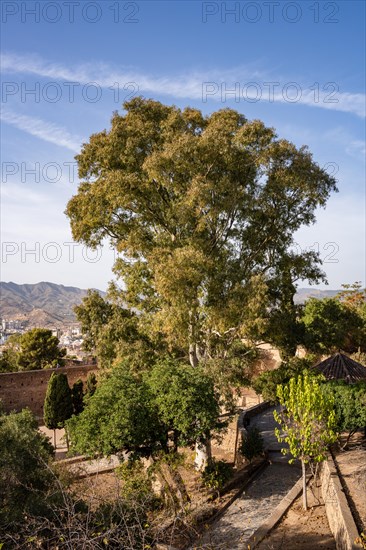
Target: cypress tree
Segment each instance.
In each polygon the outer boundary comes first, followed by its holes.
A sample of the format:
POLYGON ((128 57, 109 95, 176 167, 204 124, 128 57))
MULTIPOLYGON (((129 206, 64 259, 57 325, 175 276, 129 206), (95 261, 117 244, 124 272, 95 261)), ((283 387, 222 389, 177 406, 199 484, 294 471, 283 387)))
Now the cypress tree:
POLYGON ((66 375, 62 373, 57 374, 53 373, 49 381, 44 404, 44 422, 47 428, 54 430, 54 445, 56 449, 56 441, 55 430, 64 427, 65 421, 71 417, 73 413, 73 405, 71 392, 66 375))
POLYGON ((74 414, 77 415, 81 413, 84 407, 83 402, 83 384, 82 380, 78 379, 73 385, 71 390, 73 407, 74 414))

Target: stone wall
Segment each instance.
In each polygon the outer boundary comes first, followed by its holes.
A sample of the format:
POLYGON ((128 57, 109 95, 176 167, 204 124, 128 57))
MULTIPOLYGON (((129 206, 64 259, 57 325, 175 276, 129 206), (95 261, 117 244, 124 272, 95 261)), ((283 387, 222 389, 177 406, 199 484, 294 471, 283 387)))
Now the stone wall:
POLYGON ((336 546, 337 550, 352 550, 361 549, 362 545, 357 543, 358 532, 345 495, 342 488, 332 457, 328 455, 328 459, 322 463, 321 471, 322 493, 329 525, 336 542, 336 546))
POLYGON ((15 411, 20 412, 23 408, 28 407, 39 420, 43 418, 43 405, 47 388, 48 382, 53 372, 66 373, 70 387, 79 379, 85 382, 90 372, 97 372, 96 364, 92 365, 73 366, 54 369, 47 369, 9 373, 0 373, 0 398, 3 408, 6 412, 15 411))

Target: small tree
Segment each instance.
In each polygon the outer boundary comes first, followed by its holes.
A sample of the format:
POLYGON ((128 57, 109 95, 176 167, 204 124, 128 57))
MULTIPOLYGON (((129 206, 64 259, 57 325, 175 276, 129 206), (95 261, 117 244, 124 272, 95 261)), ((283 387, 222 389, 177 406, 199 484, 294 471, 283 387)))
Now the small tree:
POLYGON ((56 437, 55 430, 65 426, 65 421, 71 417, 73 413, 73 405, 71 392, 66 375, 62 373, 52 373, 51 377, 48 384, 44 405, 44 421, 47 428, 54 430, 54 445, 56 449, 56 437))
POLYGON ((148 383, 151 389, 158 411, 159 417, 169 430, 172 430, 174 439, 174 449, 177 450, 178 445, 196 445, 196 458, 195 462, 197 469, 203 470, 211 458, 210 447, 210 431, 221 429, 224 425, 219 422, 220 409, 219 396, 215 390, 213 380, 206 375, 201 367, 192 367, 191 365, 169 359, 156 363, 148 378, 148 383), (208 449, 207 457, 203 449, 208 449))
POLYGON ((292 458, 288 461, 292 463, 297 458, 301 460, 303 479, 303 504, 305 511, 307 507, 306 478, 306 464, 313 462, 318 463, 326 459, 328 446, 338 438, 334 430, 335 424, 334 399, 323 391, 318 379, 305 374, 296 378, 292 378, 287 385, 279 385, 277 389, 277 395, 283 407, 281 412, 274 411, 274 418, 284 430, 283 434, 279 429, 275 430, 278 441, 288 443, 288 448, 282 450, 283 454, 291 454, 292 458))
POLYGON ((54 367, 63 363, 63 358, 66 354, 66 348, 59 349, 59 341, 57 337, 52 335, 52 331, 47 329, 38 328, 34 328, 21 335, 19 339, 20 352, 18 362, 20 370, 30 370, 54 367))
POLYGON ((243 437, 240 449, 241 454, 250 462, 254 458, 262 453, 264 449, 264 441, 259 428, 253 427, 247 430, 243 437))

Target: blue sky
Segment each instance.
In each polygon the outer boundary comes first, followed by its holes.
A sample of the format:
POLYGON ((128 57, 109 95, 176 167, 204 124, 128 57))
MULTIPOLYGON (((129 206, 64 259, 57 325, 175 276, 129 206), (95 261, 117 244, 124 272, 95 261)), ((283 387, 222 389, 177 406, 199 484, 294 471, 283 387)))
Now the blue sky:
POLYGON ((316 225, 300 230, 296 237, 297 248, 319 250, 331 288, 339 288, 342 282, 365 281, 365 30, 365 3, 361 1, 315 2, 251 1, 236 2, 166 1, 52 1, 2 1, 2 11, 2 228, 1 280, 31 284, 43 280, 74 286, 106 288, 115 254, 106 245, 97 255, 72 242, 69 224, 64 212, 67 201, 76 192, 78 181, 73 157, 90 134, 108 128, 112 111, 121 110, 123 101, 137 94, 180 106, 192 105, 207 113, 225 107, 236 108, 250 119, 257 118, 276 128, 278 135, 300 145, 307 144, 318 163, 337 175, 339 191, 329 201, 326 209, 318 212, 316 225))

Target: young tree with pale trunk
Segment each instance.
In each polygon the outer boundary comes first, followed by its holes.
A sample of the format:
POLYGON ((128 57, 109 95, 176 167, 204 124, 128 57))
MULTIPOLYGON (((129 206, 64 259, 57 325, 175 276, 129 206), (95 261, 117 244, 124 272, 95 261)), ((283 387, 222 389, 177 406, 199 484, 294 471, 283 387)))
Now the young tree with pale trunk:
POLYGON ((319 463, 326 459, 329 444, 336 442, 337 436, 335 431, 336 423, 334 407, 334 400, 332 396, 324 392, 317 378, 305 374, 296 378, 292 378, 287 385, 278 385, 277 390, 277 396, 283 408, 281 412, 274 411, 275 420, 280 424, 282 430, 276 429, 276 436, 279 441, 287 443, 288 448, 282 449, 283 454, 291 454, 292 458, 288 461, 292 463, 296 459, 300 459, 302 467, 303 483, 303 504, 305 511, 307 507, 306 476, 306 465, 310 463, 319 463))

